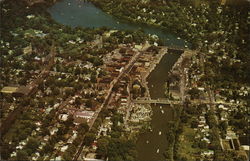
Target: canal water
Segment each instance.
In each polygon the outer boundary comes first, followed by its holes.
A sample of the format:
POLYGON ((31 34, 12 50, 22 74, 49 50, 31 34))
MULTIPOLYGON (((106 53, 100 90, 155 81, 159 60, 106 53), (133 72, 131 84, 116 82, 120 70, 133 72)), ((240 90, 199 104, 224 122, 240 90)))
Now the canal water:
MULTIPOLYGON (((167 145, 166 138, 166 134, 168 133, 168 129, 166 127, 167 122, 174 119, 174 112, 169 105, 151 105, 153 110, 153 114, 151 123, 152 127, 152 132, 147 132, 140 136, 137 143, 138 155, 138 160, 149 161, 157 161, 164 160, 164 156, 163 154, 166 149, 167 145)), ((150 74, 147 80, 151 97, 153 99, 163 98, 166 97, 165 94, 164 85, 166 84, 168 76, 168 71, 170 71, 172 67, 179 57, 181 53, 170 53, 172 54, 167 54, 162 58, 160 62, 156 67, 150 74)))
MULTIPOLYGON (((55 5, 48 9, 49 12, 56 21, 62 24, 67 25, 74 27, 79 26, 93 28, 101 27, 105 26, 109 28, 121 30, 133 30, 141 28, 148 34, 154 34, 161 38, 165 45, 174 46, 179 46, 184 47, 185 43, 184 40, 179 39, 174 35, 163 31, 154 27, 143 25, 128 23, 121 22, 117 19, 95 7, 93 4, 81 1, 82 0, 63 0, 56 3, 55 5)), ((173 119, 173 111, 169 107, 162 105, 161 108, 159 104, 155 106, 152 106, 153 110, 152 123, 152 131, 144 133, 139 138, 137 142, 137 146, 138 156, 137 160, 144 161, 155 161, 164 160, 163 153, 167 146, 166 139, 166 134, 168 131, 166 127, 167 122, 173 119)), ((176 61, 179 58, 180 54, 175 53, 171 54, 166 54, 159 63, 156 67, 151 73, 148 78, 148 83, 150 91, 151 97, 155 99, 165 97, 164 92, 164 85, 167 79, 168 72, 176 61)))

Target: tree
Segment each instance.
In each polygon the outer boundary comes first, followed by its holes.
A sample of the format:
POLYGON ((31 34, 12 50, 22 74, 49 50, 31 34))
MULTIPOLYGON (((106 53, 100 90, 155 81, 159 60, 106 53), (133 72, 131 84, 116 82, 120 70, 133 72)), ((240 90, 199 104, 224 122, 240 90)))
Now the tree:
POLYGON ((38 140, 32 137, 33 138, 28 139, 30 140, 28 141, 26 146, 27 148, 32 150, 33 151, 34 151, 38 148, 39 144, 40 144, 38 140))
POLYGON ((163 154, 166 160, 173 160, 173 153, 171 149, 169 147, 163 154))
POLYGON ((105 157, 107 156, 108 150, 109 140, 106 138, 102 138, 98 140, 98 145, 97 143, 98 146, 97 151, 96 151, 98 155, 105 157))
POLYGON ((78 146, 82 141, 83 135, 79 134, 78 134, 76 139, 74 139, 73 143, 77 148, 78 146))
POLYGON ((90 146, 92 142, 93 144, 93 140, 94 141, 96 137, 94 133, 86 133, 84 140, 85 145, 90 146))
POLYGON ((91 77, 91 81, 92 83, 96 83, 97 81, 96 75, 92 74, 91 77))
POLYGON ((114 85, 112 90, 115 92, 117 92, 119 88, 119 86, 120 85, 116 84, 114 85))
POLYGON ((93 106, 93 100, 92 99, 88 99, 86 102, 86 106, 90 108, 94 107, 93 106))
POLYGON ((44 146, 43 150, 45 154, 46 154, 54 150, 54 145, 50 142, 49 142, 44 146))
POLYGON ((80 106, 82 103, 81 97, 80 99, 78 96, 75 100, 75 104, 78 106, 80 106))
POLYGON ((56 96, 60 94, 60 89, 57 87, 51 89, 53 89, 53 95, 56 96))
POLYGON ((173 132, 170 132, 166 134, 168 143, 171 145, 174 141, 175 139, 175 134, 174 136, 173 132))
POLYGON ((68 128, 72 126, 73 125, 73 121, 74 121, 73 115, 69 115, 67 120, 66 120, 64 124, 66 128, 67 127, 68 128))
POLYGON ((187 123, 190 117, 187 113, 183 111, 183 112, 180 118, 182 123, 187 123))
POLYGON ((68 97, 73 95, 74 93, 73 89, 69 88, 68 87, 65 91, 66 96, 68 97))
POLYGON ((88 131, 89 127, 87 123, 88 122, 83 122, 85 123, 81 123, 79 126, 79 131, 88 131))
POLYGON ((227 121, 222 121, 219 125, 219 126, 221 130, 226 131, 228 126, 227 121))
POLYGON ((189 93, 191 95, 191 99, 195 99, 199 98, 200 91, 196 88, 192 88, 192 89, 188 91, 188 95, 189 93))
POLYGON ((101 58, 97 57, 95 57, 93 61, 93 65, 95 66, 99 66, 103 64, 103 62, 101 58))
POLYGON ((108 149, 108 153, 107 157, 111 160, 135 160, 136 156, 136 149, 135 142, 124 137, 116 138, 112 138, 111 136, 111 141, 110 139, 108 149))
POLYGON ((202 150, 203 149, 207 148, 207 143, 205 141, 201 141, 199 142, 199 146, 202 150))
POLYGON ((147 88, 143 87, 141 89, 141 96, 144 96, 145 95, 146 89, 147 88))
POLYGON ((191 128, 197 128, 199 123, 198 121, 194 120, 191 122, 191 128))
POLYGON ((58 133, 57 131, 58 136, 62 136, 67 133, 68 129, 68 127, 64 126, 62 126, 58 128, 58 133))
POLYGON ((72 153, 70 153, 66 151, 65 153, 64 151, 62 158, 64 159, 62 160, 68 161, 72 160, 72 153))
POLYGON ((17 152, 17 157, 16 155, 17 160, 21 160, 22 161, 22 160, 26 161, 29 160, 27 151, 23 150, 21 150, 17 152))
POLYGON ((75 71, 75 75, 77 75, 81 74, 81 68, 80 67, 76 67, 75 71))
POLYGON ((21 103, 20 102, 21 106, 28 106, 31 100, 31 98, 26 97, 22 98, 22 100, 20 101, 21 103))
POLYGON ((14 149, 12 149, 16 147, 11 146, 7 143, 3 142, 1 146, 0 153, 3 160, 7 160, 10 156, 10 155, 14 149))
POLYGON ((75 153, 77 149, 77 147, 73 144, 71 144, 67 150, 66 152, 69 152, 71 154, 75 154, 75 153))
POLYGON ((122 48, 118 51, 123 54, 126 53, 126 48, 122 48))

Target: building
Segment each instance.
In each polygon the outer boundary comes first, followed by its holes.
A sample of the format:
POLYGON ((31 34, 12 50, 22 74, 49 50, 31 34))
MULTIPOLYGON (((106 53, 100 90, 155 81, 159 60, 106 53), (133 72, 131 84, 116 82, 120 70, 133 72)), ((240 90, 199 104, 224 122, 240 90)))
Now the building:
POLYGON ((24 1, 30 6, 31 6, 38 3, 45 3, 45 0, 22 0, 24 1))
POLYGON ((75 112, 74 116, 76 124, 77 123, 82 123, 86 121, 89 122, 93 117, 95 112, 91 111, 77 111, 79 112, 75 112))
POLYGON ((26 96, 31 93, 32 89, 33 89, 32 86, 28 87, 29 86, 8 86, 4 87, 1 91, 1 93, 6 94, 12 94, 12 95, 17 97, 26 96))

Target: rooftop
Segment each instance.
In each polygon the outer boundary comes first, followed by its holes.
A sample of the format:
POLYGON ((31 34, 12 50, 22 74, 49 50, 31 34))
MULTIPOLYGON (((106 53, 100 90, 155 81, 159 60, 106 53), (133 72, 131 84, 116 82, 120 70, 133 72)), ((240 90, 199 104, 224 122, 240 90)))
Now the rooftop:
POLYGON ((8 86, 4 87, 1 91, 1 93, 6 93, 11 94, 17 91, 18 87, 15 87, 8 86))

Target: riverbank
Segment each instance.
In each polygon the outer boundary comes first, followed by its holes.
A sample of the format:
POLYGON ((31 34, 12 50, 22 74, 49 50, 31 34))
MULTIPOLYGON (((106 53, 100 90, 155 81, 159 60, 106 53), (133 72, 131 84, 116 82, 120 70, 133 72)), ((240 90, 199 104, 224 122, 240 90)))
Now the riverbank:
MULTIPOLYGON (((149 3, 149 2, 138 2, 137 7, 133 7, 126 11, 124 11, 124 6, 136 5, 132 2, 126 1, 122 4, 120 4, 120 1, 116 1, 108 2, 108 3, 96 0, 90 0, 95 6, 101 9, 105 12, 113 16, 117 19, 122 22, 137 24, 139 24, 142 26, 154 27, 159 29, 166 34, 174 33, 176 35, 180 37, 184 42, 185 40, 185 48, 193 48, 193 44, 191 43, 195 42, 186 33, 179 29, 176 29, 176 25, 175 27, 168 25, 165 24, 167 23, 161 20, 153 19, 149 19, 144 15, 149 15, 147 16, 152 17, 153 12, 158 9, 152 10, 148 9, 152 12, 149 12, 147 8, 150 6, 151 3, 156 3, 154 2, 150 2, 150 4, 146 7, 144 3, 149 3), (109 7, 111 6, 123 6, 116 10, 113 9, 116 7, 109 7), (128 14, 121 14, 125 12, 128 14), (143 6, 145 7, 143 9, 142 5, 143 6), (133 4, 128 4, 131 3, 133 4), (156 21, 156 20, 157 20, 157 24, 156 21)), ((159 15, 161 14, 157 14, 157 16, 159 15)), ((163 18, 158 18, 161 19, 163 18)))

